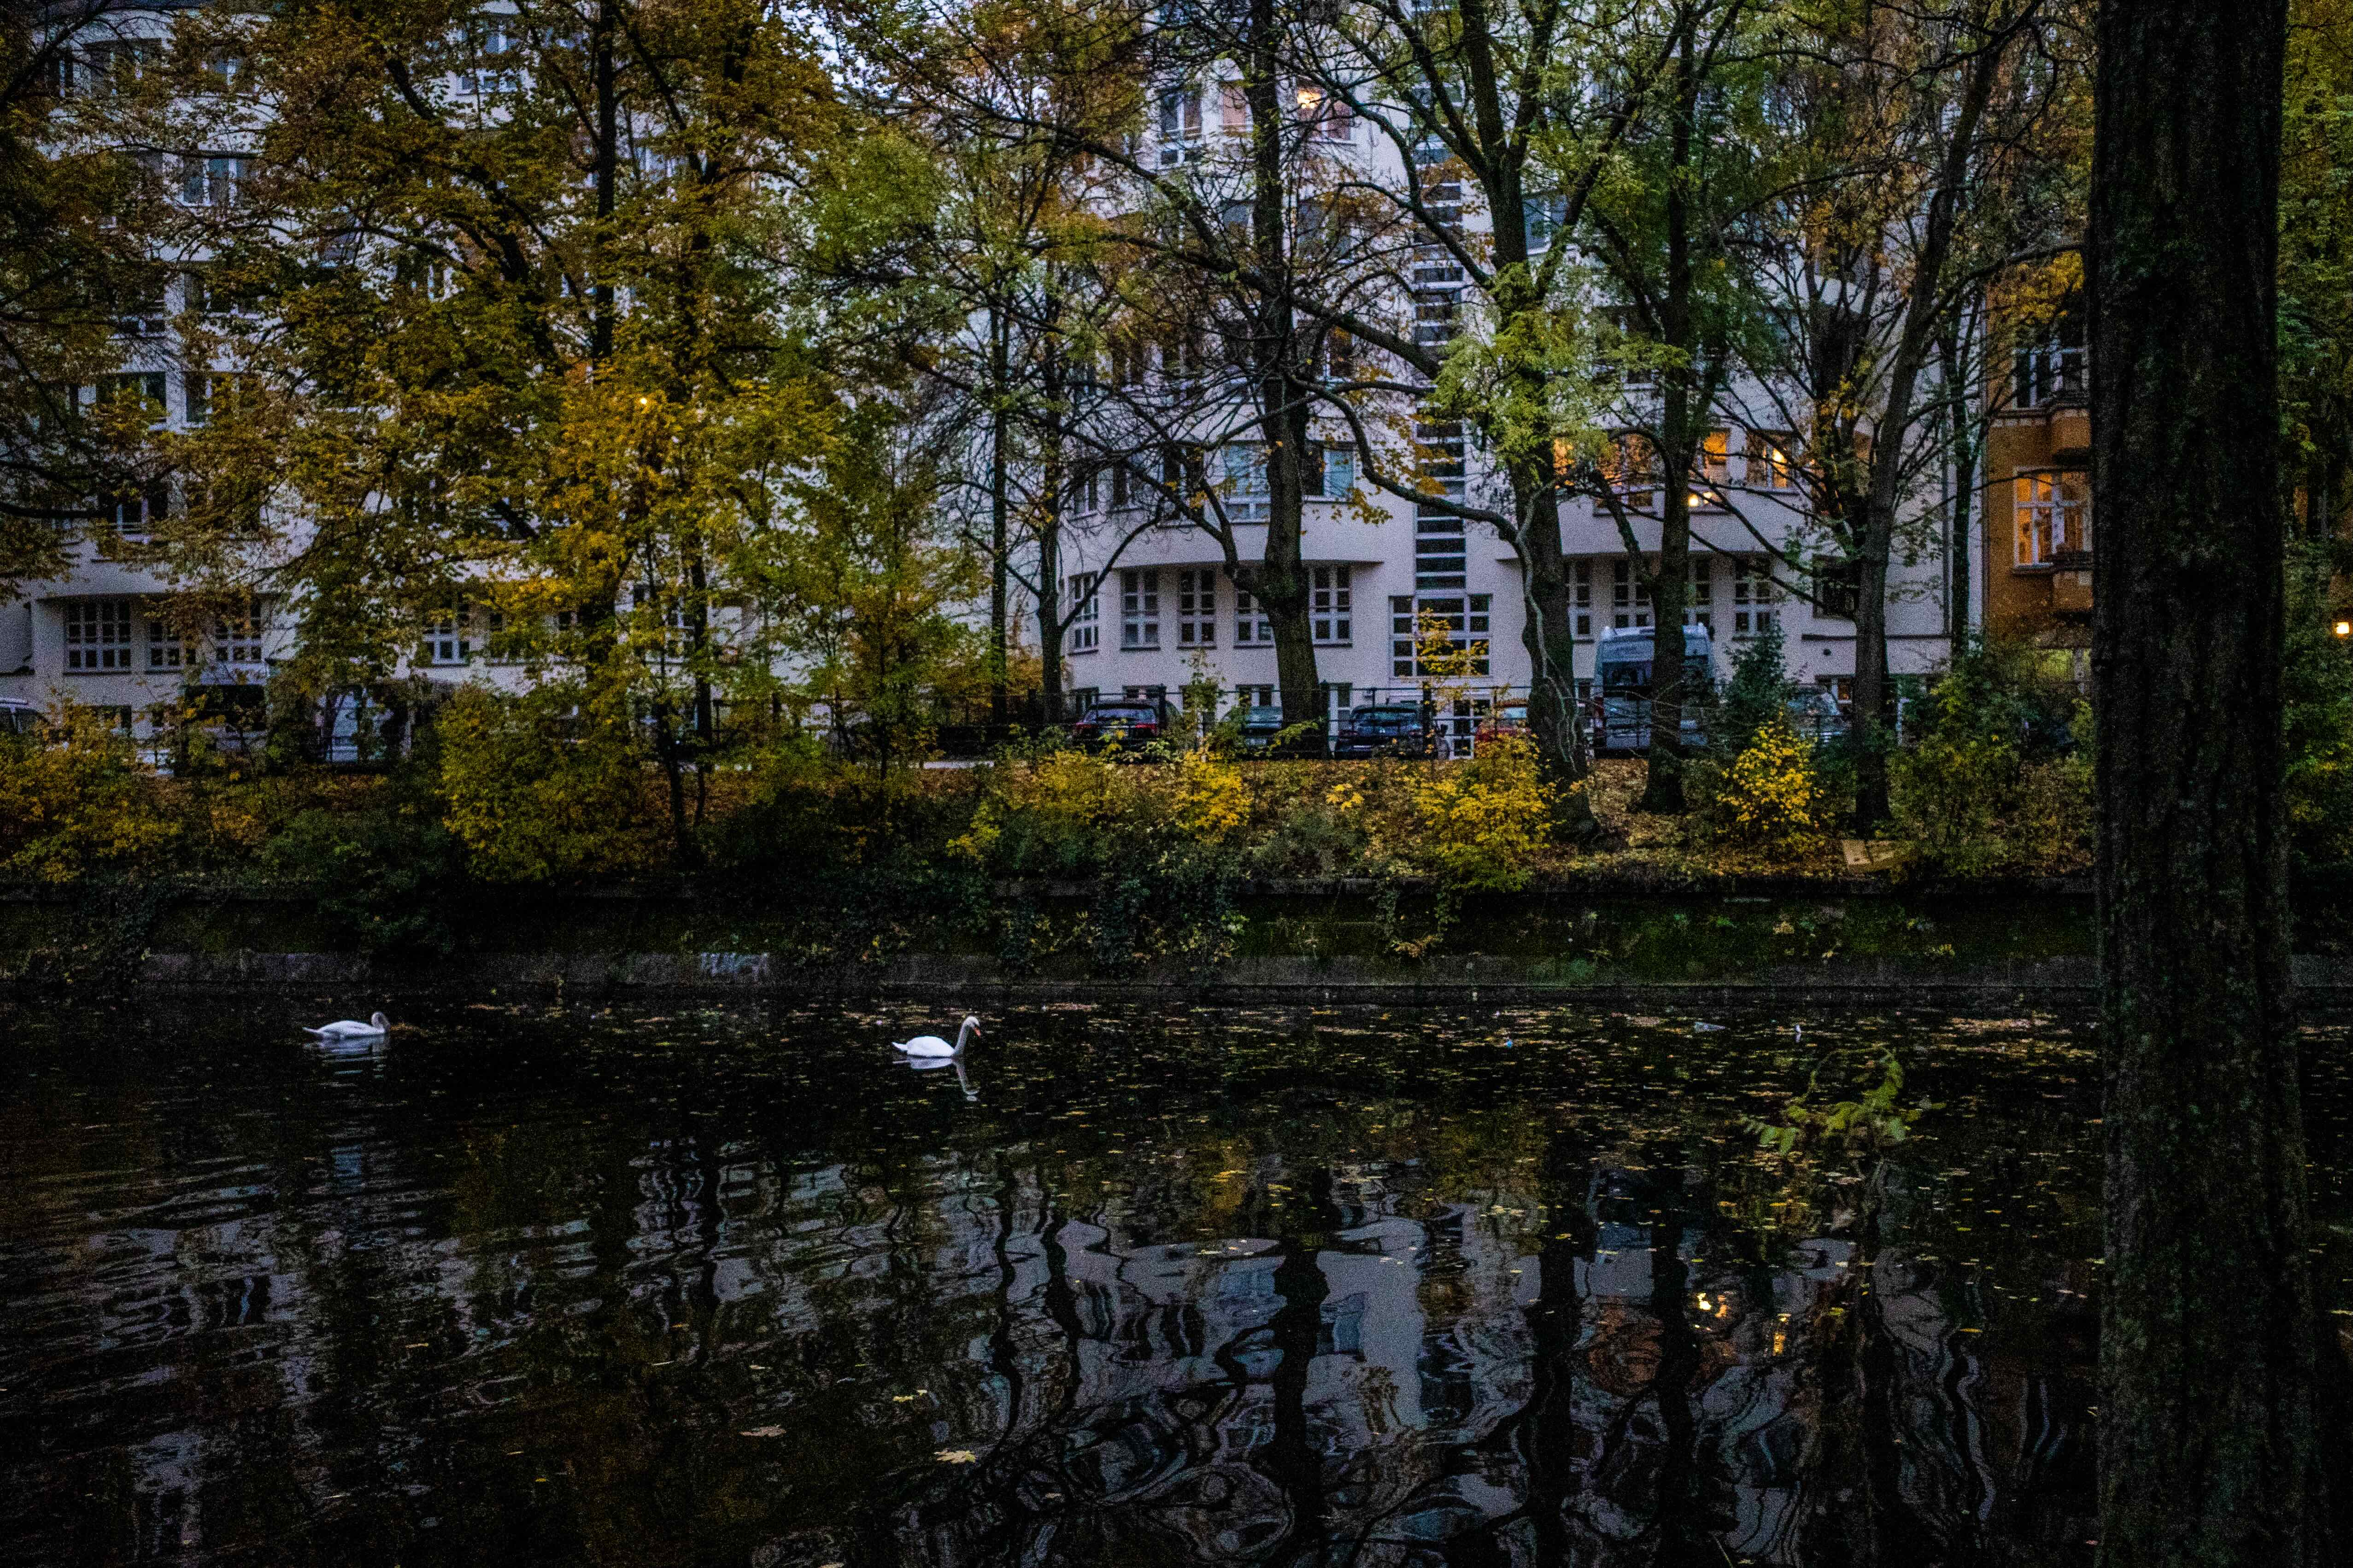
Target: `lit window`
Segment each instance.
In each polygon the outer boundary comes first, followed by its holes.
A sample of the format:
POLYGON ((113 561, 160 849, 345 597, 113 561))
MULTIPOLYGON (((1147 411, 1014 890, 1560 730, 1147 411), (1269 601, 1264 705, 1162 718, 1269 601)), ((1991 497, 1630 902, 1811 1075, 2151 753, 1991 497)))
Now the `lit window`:
POLYGON ((2053 564, 2060 553, 2088 549, 2087 517, 2089 504, 2084 474, 2080 471, 2028 470, 2015 476, 2015 562, 2020 567, 2053 564))
POLYGON ((1796 474, 1789 453, 1791 439, 1787 432, 1751 429, 1746 433, 1746 483, 1751 489, 1787 490, 1796 488, 1796 474))

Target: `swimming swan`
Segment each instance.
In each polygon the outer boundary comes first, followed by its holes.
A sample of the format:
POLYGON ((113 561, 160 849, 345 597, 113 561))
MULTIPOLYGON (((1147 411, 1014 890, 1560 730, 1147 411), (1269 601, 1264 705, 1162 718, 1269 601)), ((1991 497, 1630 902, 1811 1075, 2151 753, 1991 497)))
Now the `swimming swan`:
POLYGON ((910 1057, 925 1058, 947 1058, 961 1055, 969 1038, 982 1033, 977 1016, 967 1016, 963 1021, 959 1033, 953 1046, 943 1037, 932 1035, 919 1036, 904 1042, 892 1042, 893 1049, 910 1057))
POLYGON ((349 1019, 334 1021, 315 1028, 304 1026, 304 1032, 321 1040, 352 1040, 382 1037, 388 1034, 390 1026, 385 1016, 377 1011, 364 1023, 349 1019))

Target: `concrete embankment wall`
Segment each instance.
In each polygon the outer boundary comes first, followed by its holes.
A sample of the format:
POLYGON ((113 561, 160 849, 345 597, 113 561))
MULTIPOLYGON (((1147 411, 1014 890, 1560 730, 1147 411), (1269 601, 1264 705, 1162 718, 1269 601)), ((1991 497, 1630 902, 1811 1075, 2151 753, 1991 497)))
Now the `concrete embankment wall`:
MULTIPOLYGON (((2089 1005, 2095 994, 2088 892, 2063 883, 1959 890, 1757 882, 1704 888, 1556 887, 1439 903, 1431 890, 1304 882, 1246 887, 1219 917, 1218 942, 1155 954, 1103 941, 1096 889, 1082 885, 999 886, 988 918, 894 915, 865 924, 813 922, 784 898, 708 894, 685 884, 490 893, 463 904, 427 951, 369 950, 316 899, 296 893, 21 889, 0 893, 0 984, 196 994, 278 989, 346 998, 542 993, 585 996, 932 997, 976 1006, 990 999, 1081 1000, 1147 996, 1244 1002, 1473 1004, 1552 1001, 1639 1007, 1843 1005, 1969 1008, 2089 1005)), ((2353 953, 2323 951, 2297 959, 2312 1009, 2353 1012, 2353 953)))

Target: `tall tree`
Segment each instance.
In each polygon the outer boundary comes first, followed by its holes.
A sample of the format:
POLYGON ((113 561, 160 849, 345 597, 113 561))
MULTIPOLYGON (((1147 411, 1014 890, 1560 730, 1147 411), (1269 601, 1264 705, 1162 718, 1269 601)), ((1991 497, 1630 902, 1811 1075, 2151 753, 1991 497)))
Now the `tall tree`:
POLYGON ((146 71, 162 52, 142 24, 100 0, 44 7, 11 0, 0 8, 0 595, 22 581, 63 571, 76 531, 113 531, 117 520, 142 521, 168 485, 168 459, 150 439, 149 384, 164 380, 161 342, 166 306, 164 275, 151 252, 165 205, 163 171, 121 134, 121 107, 142 97, 146 71))
POLYGON ((2101 725, 2096 776, 2106 1181, 2099 1435, 2102 1561, 2111 1564, 2311 1564, 2323 1560, 2306 1177, 2285 890, 2281 709, 2284 541, 2278 444, 2263 437, 2278 407, 2277 235, 2284 6, 2281 0, 2125 0, 2102 6, 2097 22, 2096 125, 2089 226, 2094 489, 2100 531, 2093 650, 2101 725))
POLYGON ((825 75, 756 3, 670 10, 620 0, 459 13, 428 0, 361 8, 299 3, 258 17, 197 12, 179 23, 187 60, 235 46, 269 114, 216 96, 176 96, 155 134, 187 158, 225 143, 248 149, 231 196, 192 210, 188 243, 210 291, 234 280, 267 292, 268 312, 187 331, 196 357, 237 368, 180 457, 207 500, 176 518, 171 544, 184 568, 281 592, 304 617, 289 679, 320 694, 382 675, 427 640, 461 664, 470 647, 573 671, 616 701, 666 779, 678 854, 689 861, 723 700, 758 695, 768 669, 746 588, 775 545, 794 466, 821 449, 830 416, 813 383, 808 317, 786 294, 814 227, 841 229, 911 181, 888 146, 861 147, 854 177, 818 168, 836 116, 825 75))

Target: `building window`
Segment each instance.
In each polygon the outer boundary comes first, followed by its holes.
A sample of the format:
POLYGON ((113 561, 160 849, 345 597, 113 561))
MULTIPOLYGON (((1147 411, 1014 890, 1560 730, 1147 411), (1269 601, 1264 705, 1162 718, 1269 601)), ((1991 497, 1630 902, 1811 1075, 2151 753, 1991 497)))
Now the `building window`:
POLYGON ((1264 447, 1254 444, 1233 444, 1221 449, 1225 480, 1221 491, 1226 516, 1234 522, 1264 522, 1271 517, 1271 500, 1264 447))
POLYGON ((258 667, 263 663, 263 620, 259 604, 250 604, 240 613, 235 613, 216 620, 214 626, 214 660, 216 664, 234 667, 258 667))
POLYGON ((196 155, 183 158, 181 164, 181 202, 189 206, 231 207, 238 205, 248 172, 248 159, 224 155, 196 155))
POLYGON ((69 672, 128 671, 133 667, 131 642, 132 605, 128 599, 69 600, 65 606, 66 669, 69 672))
POLYGON ((1470 673, 1482 677, 1490 673, 1489 649, 1492 595, 1391 596, 1392 676, 1409 679, 1427 673, 1420 662, 1425 630, 1440 630, 1450 648, 1470 652, 1470 673))
POLYGON ((1237 623, 1235 641, 1238 646, 1271 646, 1272 642, 1271 624, 1262 606, 1259 605, 1250 593, 1238 589, 1236 594, 1237 623))
POLYGON ((163 429, 167 418, 165 374, 162 371, 110 374, 100 379, 97 387, 97 399, 103 405, 123 400, 135 400, 145 405, 149 429, 163 429))
POLYGON ((1311 577, 1311 610, 1314 641, 1320 645, 1346 646, 1352 638, 1351 567, 1344 565, 1313 567, 1311 577))
POLYGON ((1157 649, 1160 645, 1158 612, 1158 571, 1155 569, 1127 570, 1122 572, 1123 649, 1157 649))
POLYGON ((1066 646, 1071 653, 1092 653, 1099 647, 1098 574, 1087 573, 1071 575, 1066 582, 1071 609, 1066 646))
POLYGON ((1767 559, 1743 555, 1733 560, 1731 592, 1734 637, 1765 636, 1775 629, 1775 613, 1771 606, 1776 598, 1767 559))
POLYGON ((1355 489, 1356 479, 1356 453, 1352 446, 1329 447, 1311 446, 1302 477, 1303 492, 1308 499, 1334 500, 1346 499, 1355 489))
POLYGON ((1649 508, 1652 500, 1652 482, 1657 466, 1654 449, 1646 436, 1629 432, 1615 437, 1603 460, 1603 477, 1624 507, 1637 510, 1649 508))
POLYGON ((1164 167, 1198 161, 1202 154, 1201 93, 1189 86, 1166 89, 1160 94, 1158 107, 1159 162, 1164 167))
POLYGON ((1644 563, 1629 557, 1619 557, 1613 563, 1612 626, 1617 628, 1643 627, 1651 625, 1649 579, 1644 563))
POLYGON ((146 620, 146 668, 152 672, 171 672, 193 667, 195 659, 185 631, 174 622, 150 616, 146 620))
POLYGON ((1234 688, 1236 705, 1241 707, 1276 707, 1276 689, 1271 685, 1240 685, 1234 688))
POLYGON ((132 338, 152 338, 163 335, 167 325, 166 274, 160 270, 137 274, 132 279, 114 326, 118 333, 132 338))
POLYGON ((1421 451, 1419 466, 1424 490, 1434 492, 1433 500, 1416 503, 1416 588, 1459 589, 1466 584, 1467 548, 1462 519, 1437 502, 1437 498, 1458 502, 1465 496, 1465 436, 1460 421, 1418 422, 1415 436, 1421 451))
POLYGON ((1588 639, 1592 636, 1593 564, 1590 560, 1578 560, 1572 564, 1572 603, 1574 637, 1588 639))
POLYGON ((2013 353, 2012 390, 2016 407, 2022 409, 2042 408, 2057 404, 2079 402, 2088 395, 2087 359, 2082 316, 2069 311, 2039 341, 2021 347, 2013 353))
POLYGON ((1790 456, 1791 438, 1788 432, 1752 429, 1746 432, 1746 484, 1752 489, 1785 491, 1796 489, 1796 470, 1790 456))
POLYGON ((1713 629, 1715 564, 1713 556, 1696 555, 1691 559, 1691 585, 1684 617, 1685 625, 1696 625, 1713 629))
POLYGON ((2014 478, 2016 565, 2041 566, 2052 564, 2061 552, 2088 550, 2086 476, 2082 471, 2031 470, 2018 472, 2014 478))
POLYGON ((1860 600, 1861 562, 1818 556, 1811 564, 1813 596, 1817 618, 1853 619, 1860 600))
POLYGON ((1217 573, 1210 568, 1180 569, 1177 574, 1178 647, 1214 647, 1217 644, 1217 573))
POLYGON ((144 538, 166 516, 169 505, 169 488, 158 480, 141 489, 120 492, 107 501, 106 519, 116 533, 126 538, 144 538))
POLYGON ((1690 504, 1695 508, 1720 508, 1724 505, 1723 489, 1730 480, 1729 432, 1724 429, 1713 429, 1704 434, 1697 455, 1698 474, 1701 483, 1690 492, 1690 504))
POLYGON ((426 663, 436 666, 455 666, 469 663, 472 653, 469 607, 461 602, 446 609, 428 613, 425 627, 424 650, 426 663))
POLYGON ((1298 119, 1310 127, 1309 133, 1314 139, 1335 142, 1349 142, 1354 136, 1354 112, 1348 104, 1335 98, 1320 86, 1303 83, 1296 87, 1296 101, 1298 119))

